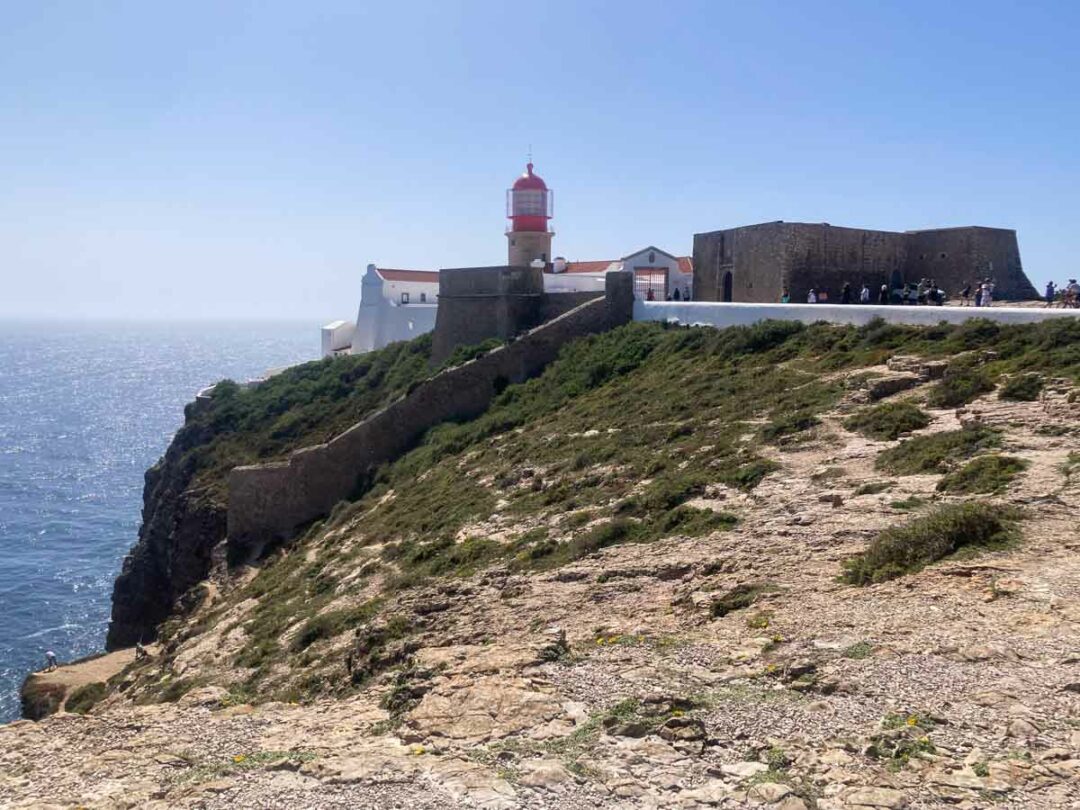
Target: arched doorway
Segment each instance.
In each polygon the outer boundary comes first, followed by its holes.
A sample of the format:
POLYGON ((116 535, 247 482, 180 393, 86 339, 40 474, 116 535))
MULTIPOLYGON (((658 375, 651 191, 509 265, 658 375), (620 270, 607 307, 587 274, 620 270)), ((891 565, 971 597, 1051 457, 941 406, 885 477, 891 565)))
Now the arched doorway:
POLYGON ((721 300, 724 302, 732 302, 733 286, 733 275, 731 271, 726 271, 723 277, 722 284, 722 295, 721 300))

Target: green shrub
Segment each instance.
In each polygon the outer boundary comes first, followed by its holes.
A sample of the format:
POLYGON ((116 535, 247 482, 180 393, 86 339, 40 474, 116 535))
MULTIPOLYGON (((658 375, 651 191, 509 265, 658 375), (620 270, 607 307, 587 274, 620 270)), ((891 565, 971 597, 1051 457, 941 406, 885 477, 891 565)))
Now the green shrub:
POLYGON ((883 481, 881 482, 870 482, 859 486, 854 492, 854 496, 877 494, 891 489, 896 483, 892 481, 883 481))
POLYGON ((777 443, 789 436, 806 431, 820 424, 820 420, 811 412, 799 411, 794 413, 784 414, 776 417, 761 429, 761 436, 764 441, 771 443, 777 443))
POLYGON ((921 429, 929 425, 931 420, 926 413, 910 402, 889 402, 862 410, 847 419, 844 424, 847 429, 877 440, 895 440, 902 434, 921 429))
POLYGON ((937 408, 951 408, 967 404, 983 394, 993 390, 994 385, 985 371, 969 366, 961 366, 955 369, 950 367, 941 381, 931 388, 928 398, 928 405, 937 408))
POLYGON ((710 608, 711 615, 715 618, 723 617, 732 612, 749 607, 756 602, 759 596, 763 594, 777 591, 778 587, 769 582, 754 582, 737 585, 712 601, 710 608))
POLYGON ((875 461, 876 468, 898 475, 909 475, 947 472, 950 463, 971 457, 982 451, 998 447, 1000 443, 1000 434, 996 430, 976 425, 965 427, 959 430, 936 433, 913 438, 879 453, 875 461))
POLYGON ((1036 401, 1043 387, 1043 379, 1039 374, 1029 373, 1010 378, 1002 387, 998 398, 1009 400, 1022 401, 1036 401))
POLYGON ((957 494, 986 494, 999 492, 1005 489, 1016 475, 1025 469, 1029 465, 1024 459, 1000 455, 986 455, 974 459, 961 468, 943 477, 937 484, 937 490, 957 494))
POLYGON ((864 585, 886 581, 919 570, 964 548, 996 549, 1005 547, 1016 538, 1015 523, 1020 516, 1015 510, 980 502, 970 502, 943 506, 902 526, 889 528, 879 533, 871 542, 867 550, 844 562, 842 579, 850 584, 864 585))
POLYGON ((108 693, 108 687, 103 681, 83 685, 70 694, 65 703, 65 710, 72 713, 85 714, 91 710, 93 706, 105 697, 108 693))
POLYGON ((370 620, 375 614, 378 606, 376 602, 370 601, 356 607, 328 611, 310 618, 297 633, 292 642, 292 649, 298 653, 321 639, 332 638, 356 627, 370 620))

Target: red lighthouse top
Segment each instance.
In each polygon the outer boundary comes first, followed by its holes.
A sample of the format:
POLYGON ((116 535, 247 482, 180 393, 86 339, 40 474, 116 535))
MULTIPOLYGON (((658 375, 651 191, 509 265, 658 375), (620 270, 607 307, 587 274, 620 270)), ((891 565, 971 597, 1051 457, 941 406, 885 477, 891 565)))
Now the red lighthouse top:
POLYGON ((533 173, 533 165, 530 161, 526 168, 526 172, 517 179, 507 194, 507 216, 512 222, 511 231, 521 231, 547 232, 549 219, 553 216, 553 193, 539 176, 533 173))

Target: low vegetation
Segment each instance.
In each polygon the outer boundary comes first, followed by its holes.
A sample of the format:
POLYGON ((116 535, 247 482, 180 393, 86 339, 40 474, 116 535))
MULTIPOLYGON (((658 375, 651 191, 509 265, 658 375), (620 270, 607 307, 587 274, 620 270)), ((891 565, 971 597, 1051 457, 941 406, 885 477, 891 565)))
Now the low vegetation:
POLYGON ((954 554, 961 550, 1003 549, 1017 538, 1015 525, 1020 516, 1014 509, 981 502, 967 502, 942 506, 904 525, 884 530, 873 539, 866 551, 844 562, 842 579, 850 584, 863 585, 881 582, 921 570, 925 566, 954 554))
POLYGON ((1016 457, 994 454, 977 457, 957 470, 944 476, 936 485, 939 491, 955 494, 991 494, 1003 491, 1020 472, 1027 468, 1028 462, 1016 457))
POLYGON ((875 468, 896 475, 907 475, 941 473, 947 472, 952 464, 1001 445, 1001 437, 998 431, 979 425, 972 425, 959 430, 935 433, 916 437, 879 453, 875 461, 875 468))
POLYGON ((994 389, 994 384, 986 370, 978 367, 962 365, 948 368, 943 379, 931 388, 928 397, 928 403, 931 407, 940 408, 958 407, 969 403, 978 397, 994 389))
POLYGON ((847 419, 844 424, 847 429, 876 440, 887 441, 895 440, 904 434, 927 427, 931 421, 929 415, 910 402, 889 402, 862 410, 847 419))
POLYGON ((1019 401, 1037 401, 1043 387, 1043 380, 1042 375, 1031 373, 1011 377, 1004 383, 999 393, 1000 399, 1019 401))
POLYGON ((737 585, 718 597, 714 598, 710 606, 711 615, 715 618, 723 617, 732 612, 746 608, 754 604, 761 595, 777 591, 778 587, 769 582, 754 582, 737 585))
POLYGON ((103 682, 96 682, 84 685, 73 691, 66 699, 64 709, 69 712, 81 714, 86 714, 101 700, 108 694, 108 686, 103 682))
MULTIPOLYGON (((714 510, 729 488, 749 493, 778 468, 775 448, 819 436, 818 421, 845 396, 844 376, 901 352, 929 358, 992 350, 978 370, 989 378, 1028 373, 1080 377, 1080 323, 1006 327, 975 320, 962 326, 911 327, 875 322, 860 328, 769 322, 724 330, 679 328, 638 322, 569 343, 540 377, 504 389, 482 417, 435 426, 403 457, 377 471, 367 486, 288 546, 271 549, 254 578, 197 619, 200 630, 212 627, 244 600, 252 600, 227 628, 238 646, 230 658, 246 680, 227 684, 238 700, 295 700, 354 688, 367 676, 343 673, 346 645, 356 643, 356 634, 384 624, 389 606, 412 603, 408 590, 427 585, 453 589, 457 580, 497 566, 519 574, 556 568, 624 543, 686 542, 732 527, 739 515, 714 510)), ((224 383, 207 405, 192 413, 174 448, 197 480, 217 487, 231 465, 275 458, 299 446, 326 439, 408 391, 430 373, 428 337, 370 354, 304 364, 249 390, 224 383)), ((950 472, 957 461, 984 454, 1001 444, 997 432, 977 427, 909 440, 881 454, 878 467, 892 475, 950 472)), ((897 405, 867 409, 853 428, 888 437, 912 430, 927 417, 921 410, 897 405)), ((751 606, 770 586, 761 583, 739 587, 715 600, 715 616, 751 606)), ((424 623, 400 620, 382 636, 393 650, 414 642, 424 623)), ((200 684, 190 679, 155 680, 153 699, 173 699, 200 684)), ((870 560, 857 569, 871 582, 884 566, 870 560)), ((375 644, 376 659, 355 669, 362 674, 387 665, 375 644)), ((739 621, 767 622, 760 605, 739 621)), ((821 480, 845 472, 839 465, 820 471, 821 480)), ((890 481, 860 486, 862 492, 883 491, 890 481)))

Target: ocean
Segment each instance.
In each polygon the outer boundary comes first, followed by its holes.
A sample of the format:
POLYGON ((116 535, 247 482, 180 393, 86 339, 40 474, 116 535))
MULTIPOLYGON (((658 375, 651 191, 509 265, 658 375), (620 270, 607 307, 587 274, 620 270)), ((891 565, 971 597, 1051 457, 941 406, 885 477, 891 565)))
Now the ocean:
POLYGON ((43 667, 45 650, 53 650, 62 662, 102 650, 110 611, 111 588, 126 553, 135 542, 140 521, 144 471, 159 459, 183 419, 183 408, 200 388, 225 377, 239 381, 318 356, 318 330, 312 323, 216 323, 136 324, 0 323, 0 723, 19 717, 18 689, 27 672, 43 667))

